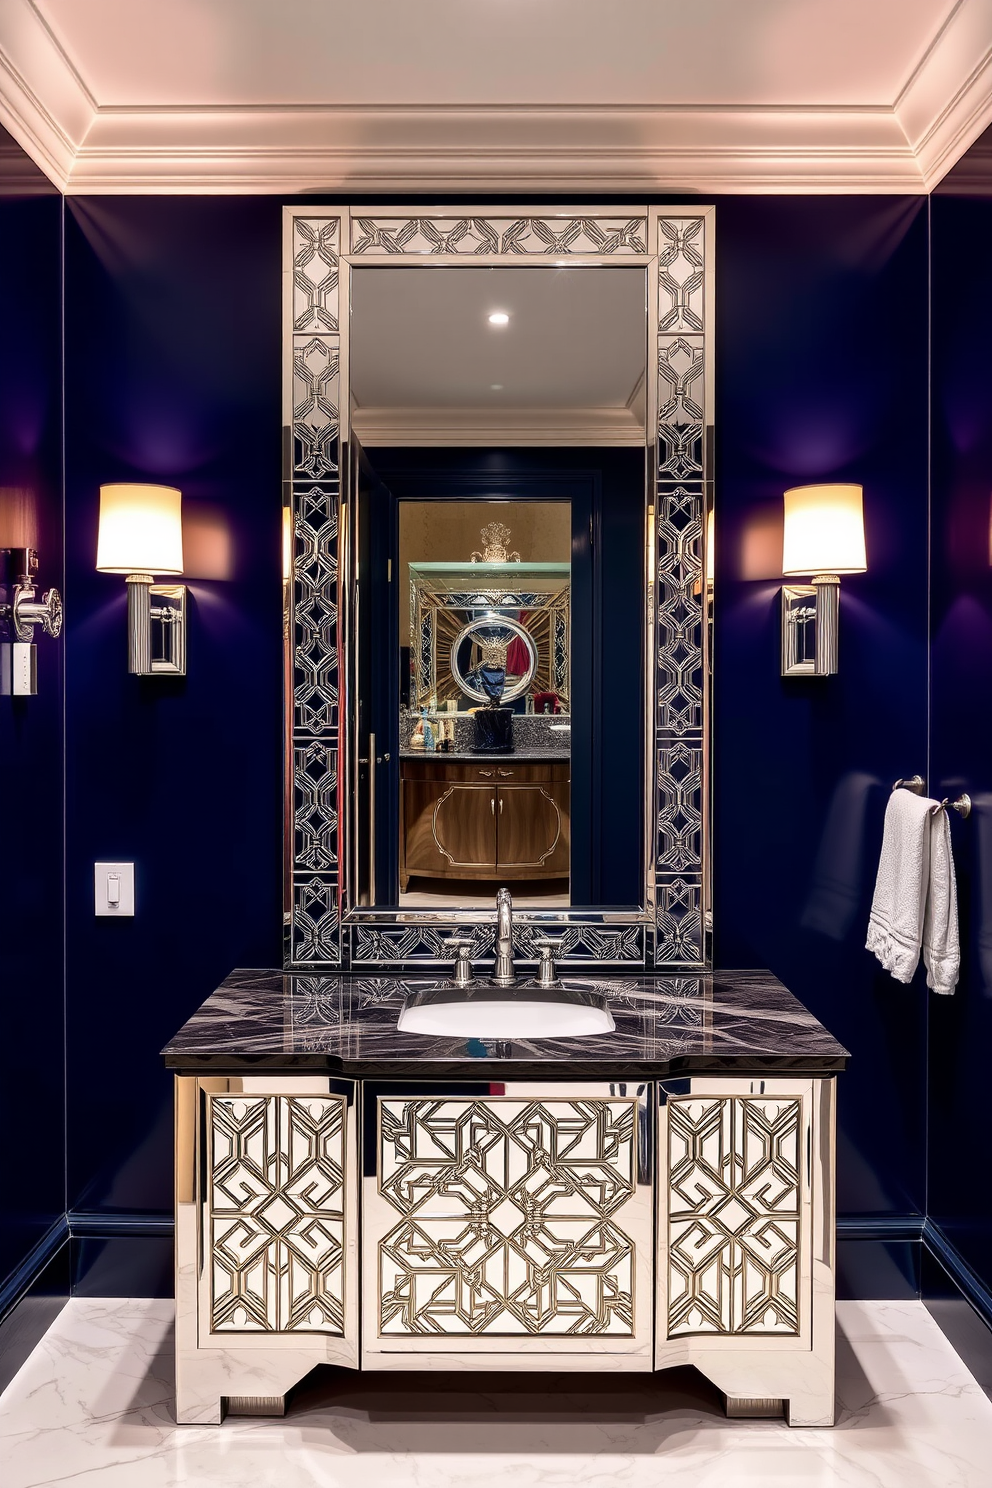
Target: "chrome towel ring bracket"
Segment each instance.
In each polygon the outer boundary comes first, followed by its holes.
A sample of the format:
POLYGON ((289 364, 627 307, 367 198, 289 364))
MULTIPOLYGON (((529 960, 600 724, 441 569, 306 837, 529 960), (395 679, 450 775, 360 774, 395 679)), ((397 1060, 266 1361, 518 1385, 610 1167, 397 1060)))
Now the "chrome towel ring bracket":
MULTIPOLYGON (((961 819, 965 819, 970 815, 972 808, 972 802, 970 796, 963 792, 953 801, 945 797, 940 803, 941 808, 945 809, 949 807, 960 815, 961 819)), ((918 774, 905 779, 899 779, 893 784, 892 790, 901 788, 909 790, 917 795, 922 795, 925 785, 923 778, 918 774)))

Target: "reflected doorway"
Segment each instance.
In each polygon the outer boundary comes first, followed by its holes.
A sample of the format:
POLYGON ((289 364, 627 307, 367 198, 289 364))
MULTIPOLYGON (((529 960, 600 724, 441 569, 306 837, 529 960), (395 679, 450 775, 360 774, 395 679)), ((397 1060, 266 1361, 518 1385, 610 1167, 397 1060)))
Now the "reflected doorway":
POLYGON ((507 883, 520 905, 555 908, 570 904, 570 675, 572 511, 570 502, 480 500, 399 502, 400 793, 398 832, 400 907, 490 906, 497 886, 507 883))

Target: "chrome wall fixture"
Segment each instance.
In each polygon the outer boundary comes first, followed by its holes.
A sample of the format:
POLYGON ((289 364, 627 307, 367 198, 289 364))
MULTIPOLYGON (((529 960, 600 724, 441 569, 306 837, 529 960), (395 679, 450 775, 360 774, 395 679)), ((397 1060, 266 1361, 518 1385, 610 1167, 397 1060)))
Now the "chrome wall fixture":
POLYGON ((783 576, 812 575, 811 584, 783 586, 781 670, 783 676, 829 676, 838 671, 839 599, 840 575, 867 571, 864 529, 862 486, 851 484, 821 484, 790 488, 784 494, 783 576))
POLYGON ((0 691, 5 695, 24 696, 37 694, 37 666, 34 628, 39 624, 46 635, 55 638, 61 633, 63 617, 62 601, 58 589, 50 588, 38 600, 35 576, 39 566, 38 552, 32 547, 2 549, 6 562, 3 588, 5 596, 0 605, 0 617, 6 634, 0 650, 0 691))
MULTIPOLYGON (((970 815, 973 804, 969 793, 963 792, 952 801, 946 797, 941 800, 940 807, 945 810, 949 808, 955 811, 963 820, 970 815)), ((893 791, 901 788, 909 790, 913 794, 922 795, 925 789, 925 782, 922 776, 917 774, 911 777, 898 779, 893 785, 893 791)))
POLYGON ((563 967, 705 968, 710 958, 710 649, 707 538, 713 490, 714 207, 694 206, 520 210, 490 206, 433 209, 286 207, 284 218, 284 489, 291 549, 283 594, 286 665, 291 682, 286 701, 285 964, 291 968, 406 969, 435 962, 451 934, 472 933, 477 956, 492 952, 492 925, 466 927, 458 912, 399 910, 359 902, 352 846, 360 838, 352 811, 357 760, 375 753, 356 746, 343 700, 349 690, 349 638, 354 631, 353 512, 348 490, 354 447, 350 425, 350 284, 355 269, 467 264, 520 269, 577 264, 601 269, 643 267, 648 289, 646 356, 648 478, 645 505, 645 656, 655 659, 646 682, 644 899, 635 909, 571 908, 521 915, 519 938, 523 959, 537 965, 539 941, 550 931, 561 937, 563 967))
POLYGON ((128 671, 137 675, 186 675, 186 588, 181 585, 154 583, 154 575, 177 575, 183 572, 181 492, 173 487, 131 483, 101 485, 97 571, 126 576, 128 600, 128 671))

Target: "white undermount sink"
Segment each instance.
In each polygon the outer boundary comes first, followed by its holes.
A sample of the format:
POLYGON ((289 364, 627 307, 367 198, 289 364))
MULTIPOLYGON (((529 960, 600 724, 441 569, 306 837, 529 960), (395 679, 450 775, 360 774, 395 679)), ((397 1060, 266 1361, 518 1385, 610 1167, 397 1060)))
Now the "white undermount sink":
POLYGON ((504 989, 491 983, 481 982, 465 987, 446 985, 410 994, 399 1016, 397 1027, 400 1032, 446 1038, 504 1039, 558 1039, 595 1036, 614 1031, 614 1020, 603 998, 597 993, 572 986, 544 987, 526 984, 504 989))

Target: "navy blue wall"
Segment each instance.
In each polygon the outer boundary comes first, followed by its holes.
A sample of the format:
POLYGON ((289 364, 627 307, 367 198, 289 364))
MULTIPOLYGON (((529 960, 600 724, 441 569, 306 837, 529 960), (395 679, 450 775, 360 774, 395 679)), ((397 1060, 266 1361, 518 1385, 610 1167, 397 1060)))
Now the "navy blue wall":
POLYGON ((992 500, 992 200, 962 200, 936 195, 932 203, 932 296, 933 346, 932 766, 931 793, 967 790, 975 800, 969 821, 953 822, 963 946, 961 982, 953 998, 931 998, 929 1084, 929 1213, 959 1253, 992 1292, 992 1184, 988 1179, 992 1134, 992 1104, 988 1096, 989 1052, 992 1048, 992 588, 990 541, 992 500))
POLYGON ((69 200, 66 209, 67 750, 68 1186, 69 1209, 93 1215, 158 1214, 171 1208, 171 1089, 157 1050, 234 965, 278 965, 281 959, 280 205, 270 198, 69 200), (126 671, 125 584, 94 571, 100 483, 133 479, 176 484, 184 491, 187 569, 191 603, 187 678, 133 678, 126 671), (136 916, 128 922, 93 917, 93 862, 103 859, 135 861, 136 916))
MULTIPOLYGON (((101 1214, 166 1212, 171 1204, 167 1084, 156 1051, 231 966, 279 962, 279 203, 271 199, 75 198, 67 207, 67 471, 70 610, 68 718, 69 1206, 101 1214), (183 683, 126 676, 123 584, 93 571, 99 482, 134 477, 173 481, 234 544, 230 578, 195 578, 189 677, 183 683), (92 918, 92 862, 102 856, 137 860, 138 914, 131 924, 92 918)), ((924 998, 881 975, 862 947, 885 796, 893 778, 926 768, 927 207, 916 198, 747 198, 718 202, 718 584, 716 654, 716 922, 719 965, 771 966, 853 1051, 852 1071, 842 1079, 840 1209, 884 1222, 924 1210, 924 998), (816 478, 864 482, 871 571, 843 583, 841 675, 823 683, 779 678, 777 602, 782 489, 816 478)), ((883 1296, 903 1283, 883 1276, 872 1283, 883 1296)))
MULTIPOLYGON (((10 1276, 64 1213, 63 958, 63 715, 62 644, 38 633, 39 694, 31 698, 0 698, 0 757, 3 781, 3 849, 0 853, 0 982, 3 996, 3 1036, 0 1040, 0 1131, 5 1132, 3 1182, 0 1186, 0 1296, 10 1276), (29 1121, 31 1142, 18 1139, 29 1121)), ((61 429, 62 201, 21 151, 0 132, 0 548, 25 543, 40 549, 42 587, 63 587, 61 429)))
MULTIPOLYGON (((718 965, 770 967, 852 1051, 851 1067, 839 1082, 839 1213, 883 1224, 925 1210, 925 995, 895 983, 863 949, 885 800, 895 778, 927 769, 927 212, 925 199, 824 198, 727 198, 717 212, 717 563, 715 663, 715 928, 718 965), (863 482, 869 571, 842 581, 840 674, 830 679, 781 679, 779 661, 782 491, 817 480, 863 482)), ((899 1277, 879 1275, 852 1281, 895 1296, 899 1277)))

